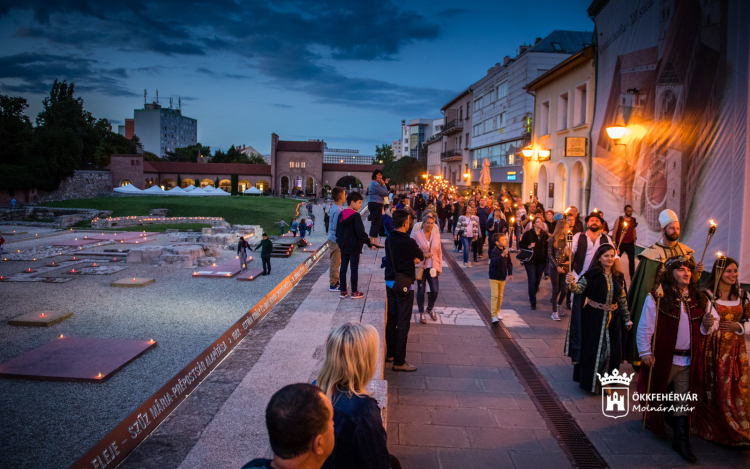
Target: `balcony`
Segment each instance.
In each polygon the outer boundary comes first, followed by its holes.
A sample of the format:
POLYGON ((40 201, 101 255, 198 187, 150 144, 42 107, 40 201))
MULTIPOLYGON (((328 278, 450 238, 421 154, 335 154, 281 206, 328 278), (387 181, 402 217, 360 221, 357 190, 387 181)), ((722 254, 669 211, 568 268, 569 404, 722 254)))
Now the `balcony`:
POLYGON ((464 119, 454 119, 449 121, 448 121, 443 130, 443 135, 449 135, 458 132, 462 131, 464 126, 464 119))
POLYGON ((451 149, 441 153, 441 161, 447 161, 445 162, 454 161, 461 161, 463 157, 461 149, 451 149))

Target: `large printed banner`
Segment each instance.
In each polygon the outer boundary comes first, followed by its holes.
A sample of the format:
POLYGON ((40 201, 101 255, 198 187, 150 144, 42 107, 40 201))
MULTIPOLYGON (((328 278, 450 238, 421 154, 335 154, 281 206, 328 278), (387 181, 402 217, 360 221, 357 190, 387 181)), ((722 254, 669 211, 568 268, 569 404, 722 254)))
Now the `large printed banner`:
POLYGON ((598 72, 594 126, 592 130, 593 162, 590 206, 596 206, 613 218, 628 204, 632 205, 638 222, 638 245, 649 246, 661 238, 658 214, 667 207, 677 213, 682 225, 681 241, 697 251, 698 258, 703 251, 711 218, 719 225, 706 256, 706 269, 710 270, 718 250, 740 262, 740 282, 750 282, 750 238, 743 242, 743 233, 750 235, 750 190, 744 190, 750 179, 748 133, 748 99, 750 2, 746 0, 611 0, 595 17, 598 39, 598 72), (607 137, 606 127, 627 126, 628 135, 616 142, 607 137))

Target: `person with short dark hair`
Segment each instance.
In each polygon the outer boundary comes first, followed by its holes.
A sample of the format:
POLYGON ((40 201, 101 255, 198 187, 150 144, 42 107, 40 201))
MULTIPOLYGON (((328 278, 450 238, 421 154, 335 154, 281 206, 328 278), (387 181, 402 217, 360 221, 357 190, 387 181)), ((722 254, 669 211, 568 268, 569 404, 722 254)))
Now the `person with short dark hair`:
POLYGON ((245 271, 247 268, 247 262, 248 252, 250 249, 248 242, 243 238, 245 237, 240 237, 238 242, 237 249, 238 257, 240 262, 241 272, 245 271))
POLYGON ((263 272, 261 275, 270 275, 271 271, 271 267, 270 260, 273 247, 272 241, 268 239, 268 235, 264 232, 262 236, 262 240, 255 249, 256 253, 259 248, 261 249, 261 256, 263 272))
POLYGON ((624 206, 624 215, 617 218, 614 229, 612 235, 615 245, 620 247, 618 255, 627 254, 629 263, 629 275, 632 280, 635 269, 635 243, 637 239, 636 228, 638 224, 636 219, 633 215, 633 209, 631 205, 624 206))
POLYGON ((371 242, 376 244, 381 227, 382 208, 384 201, 388 201, 389 188, 388 184, 389 179, 384 180, 382 170, 376 169, 372 174, 372 180, 369 186, 368 191, 369 198, 368 203, 368 209, 370 213, 370 218, 371 224, 369 234, 371 242))
POLYGON ((344 188, 336 187, 332 190, 331 195, 333 202, 329 211, 329 220, 327 224, 328 238, 331 244, 329 258, 330 258, 329 275, 329 291, 336 292, 340 292, 339 274, 339 270, 341 262, 341 254, 337 243, 336 234, 336 229, 339 217, 342 211, 342 205, 345 200, 345 193, 344 188))
POLYGON ((335 443, 334 422, 334 411, 330 401, 317 386, 306 383, 288 384, 273 395, 266 409, 266 422, 270 444, 273 451, 273 459, 255 459, 246 464, 242 469, 258 468, 263 469, 319 469, 333 451, 335 443))
POLYGON ((336 238, 341 254, 341 263, 339 275, 340 287, 340 298, 344 300, 348 295, 346 277, 348 267, 351 267, 351 275, 352 299, 364 299, 364 294, 358 291, 358 269, 360 256, 364 243, 373 249, 377 249, 377 245, 372 243, 366 232, 359 212, 363 198, 359 192, 351 192, 347 197, 348 208, 343 210, 339 217, 336 230, 336 238))
POLYGON ((410 372, 416 371, 416 367, 406 362, 406 349, 414 300, 415 263, 424 260, 424 254, 415 240, 410 238, 407 232, 409 225, 410 214, 403 210, 395 210, 392 215, 395 231, 385 241, 386 260, 385 275, 387 302, 386 309, 387 315, 385 336, 386 342, 386 361, 393 362, 393 370, 410 372), (394 289, 398 273, 404 275, 411 280, 411 284, 406 291, 398 292, 394 289))

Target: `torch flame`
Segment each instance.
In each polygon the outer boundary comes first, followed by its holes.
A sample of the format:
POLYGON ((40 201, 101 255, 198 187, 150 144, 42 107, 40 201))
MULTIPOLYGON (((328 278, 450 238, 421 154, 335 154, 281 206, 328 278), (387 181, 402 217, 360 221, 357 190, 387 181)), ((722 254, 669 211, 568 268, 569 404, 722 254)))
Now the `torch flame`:
POLYGON ((712 218, 711 220, 709 220, 710 225, 715 227, 716 225, 716 224, 712 218))

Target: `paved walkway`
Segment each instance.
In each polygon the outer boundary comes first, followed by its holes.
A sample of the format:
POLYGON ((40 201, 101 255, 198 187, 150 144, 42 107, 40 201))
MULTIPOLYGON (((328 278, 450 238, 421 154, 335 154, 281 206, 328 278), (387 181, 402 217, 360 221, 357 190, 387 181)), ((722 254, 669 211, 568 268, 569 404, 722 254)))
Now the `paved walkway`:
MULTIPOLYGON (((608 464, 613 468, 666 468, 689 466, 671 449, 671 438, 657 438, 648 431, 641 431, 641 413, 632 413, 618 420, 603 416, 601 396, 594 396, 579 388, 578 384, 572 380, 572 367, 568 358, 563 356, 564 341, 569 319, 569 310, 560 322, 551 320, 551 282, 543 279, 537 298, 537 310, 531 310, 528 299, 525 269, 514 259, 514 280, 506 283, 502 314, 504 318, 504 324, 533 363, 608 464)), ((706 441, 693 435, 692 442, 700 467, 750 467, 750 454, 723 447, 706 441)), ((485 252, 485 257, 472 267, 463 270, 483 295, 485 302, 490 303, 487 257, 485 252)), ((624 363, 620 368, 621 372, 634 373, 632 367, 624 363)), ((637 374, 630 387, 634 390, 637 382, 637 374)), ((459 255, 448 248, 452 255, 458 260, 459 255)), ((560 467, 568 467, 561 463, 560 467)))

